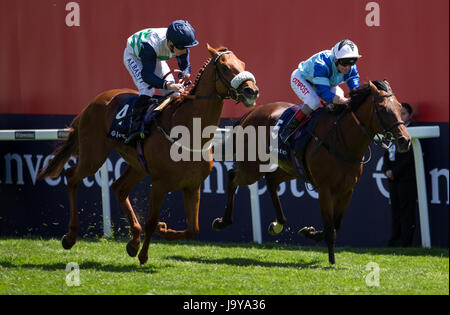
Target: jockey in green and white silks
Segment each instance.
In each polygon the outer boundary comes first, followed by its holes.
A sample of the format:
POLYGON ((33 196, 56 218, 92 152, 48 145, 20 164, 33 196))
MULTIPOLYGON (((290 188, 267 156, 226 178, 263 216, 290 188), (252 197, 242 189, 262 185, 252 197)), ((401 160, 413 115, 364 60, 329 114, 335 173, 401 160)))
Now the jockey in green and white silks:
POLYGON ((348 103, 350 99, 344 96, 344 92, 339 86, 339 84, 346 83, 350 91, 360 86, 360 79, 357 67, 355 63, 361 56, 358 51, 358 47, 351 41, 347 39, 338 42, 331 50, 326 50, 315 54, 308 59, 299 63, 298 67, 291 73, 291 88, 304 103, 301 109, 297 111, 294 117, 286 128, 280 135, 281 140, 285 143, 301 122, 320 106, 320 98, 330 104, 344 104, 348 103))
POLYGON ((147 107, 149 100, 155 93, 155 88, 159 89, 164 96, 171 92, 180 93, 184 92, 184 85, 180 83, 176 83, 172 74, 163 79, 165 75, 169 73, 170 69, 166 61, 173 58, 177 59, 179 69, 183 72, 184 76, 189 77, 191 69, 189 59, 189 48, 198 45, 198 41, 195 38, 195 32, 188 21, 180 20, 176 20, 170 24, 168 28, 150 28, 139 31, 129 37, 124 52, 124 63, 141 95, 135 104, 132 116, 132 122, 130 126, 130 135, 124 142, 129 143, 139 135, 143 136, 139 130, 141 123, 143 113, 147 107))

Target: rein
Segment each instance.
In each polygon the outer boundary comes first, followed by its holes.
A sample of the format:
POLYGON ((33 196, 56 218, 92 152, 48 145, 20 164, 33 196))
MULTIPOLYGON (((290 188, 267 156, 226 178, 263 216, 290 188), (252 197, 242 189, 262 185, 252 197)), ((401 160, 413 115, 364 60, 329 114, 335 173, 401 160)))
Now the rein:
POLYGON ((232 51, 227 50, 219 53, 214 59, 215 79, 216 83, 218 79, 223 83, 227 90, 227 95, 221 95, 218 93, 215 95, 208 96, 194 95, 183 95, 183 97, 189 99, 193 100, 198 99, 211 99, 218 98, 222 100, 227 99, 232 99, 239 103, 242 94, 238 92, 238 88, 244 81, 250 80, 256 83, 255 76, 254 78, 253 74, 247 71, 242 71, 237 75, 229 82, 227 81, 222 73, 217 66, 217 61, 225 54, 232 54, 232 51))
MULTIPOLYGON (((375 98, 376 97, 372 96, 372 102, 373 108, 379 122, 383 129, 383 133, 382 134, 386 140, 391 141, 391 144, 394 139, 394 137, 391 130, 399 125, 405 124, 404 120, 395 122, 392 126, 388 127, 381 117, 377 106, 376 105, 375 98)), ((358 126, 370 140, 372 138, 375 144, 387 150, 391 145, 387 145, 383 142, 384 140, 379 138, 375 139, 373 135, 372 137, 364 126, 359 120, 354 112, 352 110, 352 115, 358 126)), ((378 97, 381 99, 393 97, 395 95, 392 93, 390 94, 386 94, 378 97)))
MULTIPOLYGON (((192 100, 199 99, 218 99, 222 100, 227 99, 232 99, 239 103, 241 94, 237 90, 240 85, 244 82, 248 80, 256 81, 254 77, 250 72, 246 71, 242 71, 237 75, 229 82, 225 79, 223 75, 217 66, 217 62, 223 54, 232 54, 232 51, 227 50, 219 53, 214 59, 214 69, 215 83, 218 77, 227 89, 227 93, 225 96, 218 94, 209 96, 193 95, 182 95, 183 98, 192 100)), ((160 126, 155 118, 153 118, 153 122, 162 135, 171 143, 191 152, 202 152, 209 151, 212 146, 212 140, 209 146, 205 149, 194 149, 183 145, 177 142, 180 139, 174 139, 160 126)))
MULTIPOLYGON (((370 146, 369 147, 369 156, 367 160, 361 160, 347 157, 341 154, 335 149, 337 146, 337 137, 341 138, 341 142, 345 144, 341 131, 339 127, 339 122, 349 111, 351 115, 356 124, 367 137, 375 142, 375 144, 382 147, 386 149, 389 148, 382 140, 376 139, 372 136, 366 127, 361 122, 357 116, 353 108, 347 107, 336 119, 333 124, 333 128, 329 130, 327 134, 334 130, 334 144, 333 148, 328 145, 322 140, 313 134, 312 135, 315 140, 319 143, 317 147, 314 150, 312 154, 315 154, 318 149, 321 145, 325 147, 328 151, 344 161, 351 163, 367 164, 371 160, 372 154, 370 146)), ((391 130, 397 126, 405 123, 402 121, 395 122, 392 126, 388 127, 382 119, 380 115, 379 111, 376 105, 374 96, 372 96, 371 104, 373 109, 371 113, 375 112, 378 120, 383 129, 383 134, 387 140, 392 140, 393 136, 391 130)), ((388 98, 394 96, 392 92, 391 94, 382 95, 380 98, 388 98)), ((373 114, 370 119, 372 121, 373 114)))

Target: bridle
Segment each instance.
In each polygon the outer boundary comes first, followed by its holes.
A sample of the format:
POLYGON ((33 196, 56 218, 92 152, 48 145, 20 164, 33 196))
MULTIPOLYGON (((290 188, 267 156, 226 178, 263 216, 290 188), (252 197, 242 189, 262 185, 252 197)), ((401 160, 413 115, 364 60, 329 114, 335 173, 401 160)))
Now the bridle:
POLYGON ((221 52, 215 57, 213 61, 214 65, 214 81, 216 82, 219 80, 224 85, 228 92, 224 95, 219 94, 216 87, 216 95, 202 96, 204 95, 183 95, 183 98, 192 99, 209 99, 216 98, 221 100, 228 99, 233 99, 238 103, 242 101, 242 94, 238 90, 239 86, 244 82, 249 80, 255 83, 257 82, 253 74, 247 71, 243 71, 238 74, 229 82, 225 78, 223 74, 219 69, 217 62, 223 54, 232 54, 232 51, 227 50, 221 52))
MULTIPOLYGON (((382 118, 377 105, 379 100, 375 100, 373 95, 371 101, 372 109, 370 121, 372 121, 374 112, 383 130, 382 134, 383 138, 378 137, 376 140, 374 137, 375 135, 371 134, 358 118, 355 111, 360 107, 355 108, 347 106, 345 110, 340 113, 333 123, 333 127, 327 132, 329 133, 334 129, 334 138, 333 136, 334 144, 331 146, 326 144, 324 140, 313 134, 311 134, 318 144, 316 148, 314 149, 312 154, 315 154, 320 146, 324 146, 328 151, 343 160, 349 163, 354 163, 365 164, 369 162, 372 156, 370 146, 369 147, 369 157, 365 160, 355 159, 344 154, 339 153, 336 149, 337 145, 338 137, 340 138, 342 143, 344 143, 342 133, 339 127, 339 122, 349 111, 357 125, 369 139, 374 141, 376 145, 388 149, 392 144, 392 142, 396 140, 391 131, 391 130, 397 126, 406 123, 402 121, 395 122, 391 127, 387 125, 382 118), (384 143, 386 142, 391 142, 388 144, 384 143)), ((394 93, 379 96, 379 99, 393 97, 394 93)))
POLYGON ((234 88, 231 84, 231 83, 227 81, 217 65, 217 62, 223 54, 232 54, 232 51, 223 51, 218 54, 214 60, 215 74, 215 83, 219 79, 227 89, 227 94, 225 95, 216 94, 221 98, 224 99, 232 99, 236 101, 238 104, 241 100, 240 99, 241 95, 237 90, 237 88, 234 88))
MULTIPOLYGON (((212 96, 190 95, 183 95, 182 97, 186 98, 195 99, 206 99, 217 98, 222 100, 225 99, 234 99, 238 104, 241 100, 240 98, 242 94, 237 90, 242 83, 246 81, 250 80, 256 83, 254 76, 250 72, 246 71, 242 71, 237 75, 229 82, 226 80, 222 73, 217 66, 217 62, 223 54, 232 54, 232 51, 227 50, 221 52, 215 57, 214 61, 215 83, 219 79, 224 85, 227 89, 227 95, 221 95, 218 93, 212 96)), ((200 152, 209 151, 212 146, 212 141, 206 149, 194 149, 183 145, 179 143, 177 139, 171 138, 169 134, 159 125, 156 119, 153 119, 155 126, 166 139, 173 144, 185 150, 193 152, 200 152)), ((189 85, 190 81, 185 83, 185 85, 189 85)), ((216 90, 217 93, 217 87, 216 90)))
POLYGON ((225 54, 233 54, 232 51, 227 50, 221 52, 215 57, 213 61, 214 67, 214 74, 215 78, 214 81, 216 82, 219 80, 224 85, 228 92, 224 95, 219 94, 216 89, 217 94, 212 96, 202 96, 198 95, 192 96, 188 95, 187 97, 198 99, 218 98, 222 100, 227 99, 233 99, 238 103, 242 101, 242 94, 238 90, 239 86, 244 82, 250 80, 256 83, 255 76, 254 78, 253 74, 247 71, 242 71, 231 80, 231 82, 225 79, 225 77, 222 72, 217 65, 217 61, 225 54))
MULTIPOLYGON (((365 126, 361 123, 357 117, 355 112, 351 109, 351 113, 358 126, 363 132, 366 136, 373 140, 375 144, 385 149, 388 149, 396 139, 391 131, 396 127, 400 125, 405 125, 405 121, 398 121, 394 123, 389 127, 382 118, 379 110, 377 105, 379 100, 375 100, 375 96, 372 95, 371 102, 373 110, 372 113, 375 112, 377 118, 379 123, 383 129, 382 134, 381 132, 382 137, 373 135, 371 135, 365 126), (384 143, 388 141, 388 144, 384 143)), ((381 99, 393 97, 396 94, 390 93, 392 94, 387 94, 379 96, 378 95, 378 99, 381 99)), ((372 114, 370 121, 372 120, 373 115, 372 114)))

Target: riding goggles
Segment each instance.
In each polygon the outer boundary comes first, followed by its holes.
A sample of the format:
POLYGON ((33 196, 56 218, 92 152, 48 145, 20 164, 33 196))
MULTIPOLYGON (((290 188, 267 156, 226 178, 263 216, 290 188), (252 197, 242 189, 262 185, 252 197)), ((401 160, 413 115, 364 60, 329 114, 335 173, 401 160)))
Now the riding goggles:
POLYGON ((338 60, 338 63, 343 66, 350 66, 348 65, 352 66, 356 63, 357 59, 358 58, 343 58, 338 60))

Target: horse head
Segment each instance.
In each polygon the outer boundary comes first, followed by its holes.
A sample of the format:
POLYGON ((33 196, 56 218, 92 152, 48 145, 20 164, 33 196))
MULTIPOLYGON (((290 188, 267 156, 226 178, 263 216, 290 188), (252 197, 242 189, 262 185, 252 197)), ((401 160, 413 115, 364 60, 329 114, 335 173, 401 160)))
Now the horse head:
POLYGON ((215 68, 215 71, 218 78, 216 81, 216 90, 219 95, 224 98, 229 97, 238 102, 242 102, 247 107, 254 106, 259 94, 259 90, 256 84, 256 80, 252 73, 245 71, 245 63, 238 59, 237 56, 226 48, 221 48, 217 50, 208 45, 206 45, 211 55, 215 68))
POLYGON ((404 123, 401 118, 401 105, 395 96, 388 82, 386 80, 382 81, 369 81, 369 86, 371 90, 371 100, 376 116, 374 130, 378 133, 382 134, 386 140, 390 141, 395 143, 399 152, 405 152, 409 150, 411 145, 411 139, 404 123))

